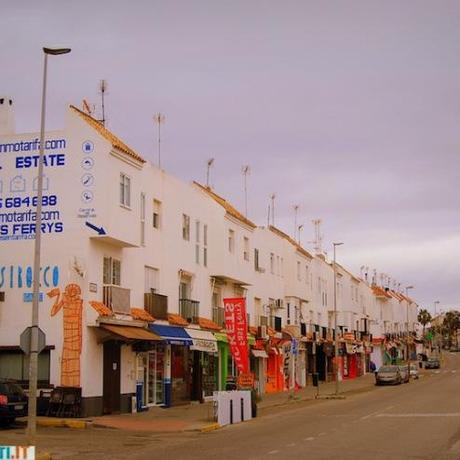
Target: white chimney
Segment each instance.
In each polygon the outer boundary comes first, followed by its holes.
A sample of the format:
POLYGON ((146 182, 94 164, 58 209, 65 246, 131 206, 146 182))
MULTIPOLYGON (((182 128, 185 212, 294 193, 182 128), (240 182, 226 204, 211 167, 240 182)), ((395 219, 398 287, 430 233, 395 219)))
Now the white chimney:
POLYGON ((15 125, 14 112, 13 101, 11 98, 4 96, 0 96, 0 135, 8 135, 15 134, 15 125))

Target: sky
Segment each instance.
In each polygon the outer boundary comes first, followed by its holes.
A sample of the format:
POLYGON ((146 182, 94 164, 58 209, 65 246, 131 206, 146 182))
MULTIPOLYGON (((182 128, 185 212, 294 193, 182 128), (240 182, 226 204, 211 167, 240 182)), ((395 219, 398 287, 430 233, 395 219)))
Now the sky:
POLYGON ((359 275, 361 265, 388 275, 403 287, 413 285, 412 296, 422 307, 433 310, 433 302, 438 299, 442 310, 460 306, 460 282, 457 265, 460 258, 460 154, 460 3, 456 1, 430 0, 226 1, 222 0, 144 1, 12 1, 0 0, 0 93, 15 99, 17 132, 34 132, 39 130, 43 46, 71 46, 72 54, 53 58, 49 62, 47 130, 63 128, 66 104, 81 106, 83 98, 96 105, 99 117, 98 81, 107 79, 106 108, 107 127, 152 163, 158 162, 157 133, 152 116, 160 111, 166 118, 162 130, 162 168, 184 180, 205 182, 207 159, 215 158, 209 177, 213 189, 244 211, 242 165, 251 165, 248 180, 248 217, 259 225, 266 225, 269 195, 275 193, 275 225, 293 236, 295 230, 294 205, 299 205, 297 223, 304 225, 299 239, 309 249, 314 235, 312 219, 322 219, 323 249, 331 256, 333 242, 343 242, 336 260, 359 275))

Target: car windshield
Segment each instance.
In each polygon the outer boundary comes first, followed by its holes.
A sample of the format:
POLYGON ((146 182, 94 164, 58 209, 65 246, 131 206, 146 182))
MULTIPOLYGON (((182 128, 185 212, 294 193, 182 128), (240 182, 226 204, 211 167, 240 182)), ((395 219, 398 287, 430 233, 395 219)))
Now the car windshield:
POLYGON ((428 361, 431 362, 436 362, 439 360, 436 358, 429 358, 428 361))
POLYGON ((391 372, 397 372, 397 367, 393 366, 382 366, 379 370, 378 372, 382 373, 391 372))
POLYGON ((21 396, 24 394, 22 388, 18 385, 14 383, 10 382, 0 382, 0 394, 11 395, 16 395, 21 396))

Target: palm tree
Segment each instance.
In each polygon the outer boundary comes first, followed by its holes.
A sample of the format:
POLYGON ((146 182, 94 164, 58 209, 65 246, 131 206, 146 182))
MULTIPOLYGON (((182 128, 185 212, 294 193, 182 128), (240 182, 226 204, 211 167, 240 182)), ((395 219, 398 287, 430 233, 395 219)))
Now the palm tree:
POLYGON ((456 310, 452 310, 447 312, 444 318, 443 325, 446 329, 448 334, 448 342, 449 348, 452 344, 452 337, 454 333, 457 341, 457 330, 460 329, 460 312, 456 310))
POLYGON ((425 340, 425 328, 427 324, 431 322, 432 318, 432 317, 428 310, 426 309, 421 309, 418 314, 417 320, 423 327, 423 337, 425 340))

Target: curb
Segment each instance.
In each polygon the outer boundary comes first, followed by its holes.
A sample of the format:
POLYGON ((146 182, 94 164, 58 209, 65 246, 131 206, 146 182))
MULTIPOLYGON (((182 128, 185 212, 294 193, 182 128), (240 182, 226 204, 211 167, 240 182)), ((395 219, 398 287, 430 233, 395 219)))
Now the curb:
POLYGON ((217 430, 223 427, 218 423, 212 423, 201 428, 200 431, 201 433, 205 433, 217 430))
POLYGON ((342 400, 346 399, 346 396, 344 395, 318 395, 314 398, 316 399, 323 400, 342 400))
POLYGON ((35 457, 35 460, 52 460, 51 454, 47 452, 40 452, 42 453, 37 453, 35 457))
POLYGON ((55 420, 47 419, 45 420, 37 420, 37 426, 46 427, 63 427, 75 429, 86 429, 90 423, 86 421, 77 420, 57 419, 55 420))

